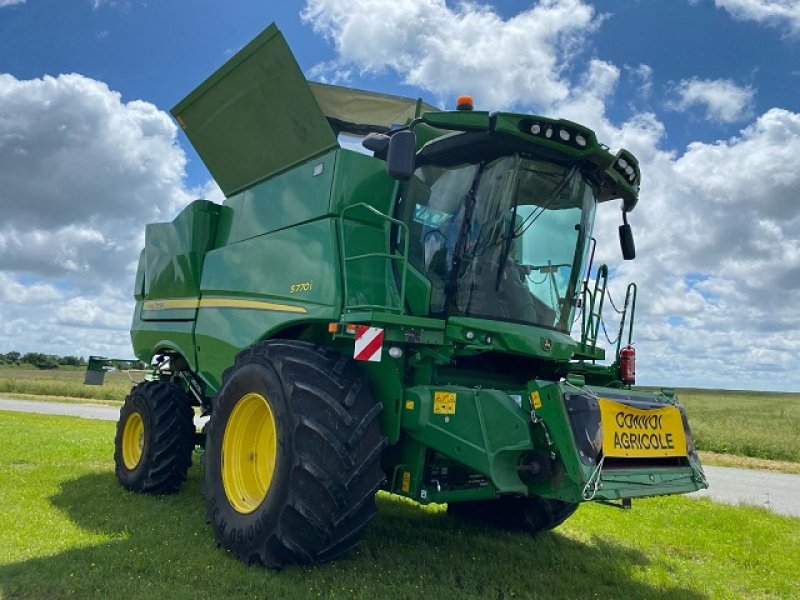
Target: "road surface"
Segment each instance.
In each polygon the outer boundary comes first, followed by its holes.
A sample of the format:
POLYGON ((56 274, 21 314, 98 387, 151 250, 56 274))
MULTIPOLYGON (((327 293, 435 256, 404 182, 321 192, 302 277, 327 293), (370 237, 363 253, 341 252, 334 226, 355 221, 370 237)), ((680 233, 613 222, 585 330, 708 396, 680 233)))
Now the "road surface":
MULTIPOLYGON (((732 504, 747 504, 761 506, 779 514, 800 517, 800 475, 796 475, 757 470, 707 466, 705 471, 710 484, 710 489, 691 494, 697 497, 707 496, 716 501, 732 504)), ((71 416, 93 419, 117 421, 119 414, 119 408, 96 405, 5 399, 0 397, 0 410, 71 416)), ((195 417, 196 424, 199 428, 208 419, 195 417)))
MULTIPOLYGON (((0 398, 0 411, 9 411, 68 416, 73 416, 90 419, 116 421, 118 420, 120 411, 119 407, 112 407, 100 405, 22 400, 0 398)), ((195 416, 195 425, 200 429, 208 419, 195 416)))

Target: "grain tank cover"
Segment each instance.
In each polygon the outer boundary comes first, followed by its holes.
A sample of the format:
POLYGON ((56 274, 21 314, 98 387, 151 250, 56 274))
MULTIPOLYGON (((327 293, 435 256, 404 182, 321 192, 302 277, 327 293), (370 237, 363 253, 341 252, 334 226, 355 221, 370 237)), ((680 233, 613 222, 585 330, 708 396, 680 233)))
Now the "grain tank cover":
POLYGON ((332 124, 338 131, 355 135, 365 135, 370 132, 388 130, 394 125, 402 125, 426 112, 439 110, 434 106, 417 99, 394 95, 374 92, 315 82, 309 82, 312 92, 322 110, 332 124))
POLYGON ((273 24, 242 49, 177 105, 171 111, 224 193, 228 196, 293 165, 338 146, 336 137, 280 31, 273 24))

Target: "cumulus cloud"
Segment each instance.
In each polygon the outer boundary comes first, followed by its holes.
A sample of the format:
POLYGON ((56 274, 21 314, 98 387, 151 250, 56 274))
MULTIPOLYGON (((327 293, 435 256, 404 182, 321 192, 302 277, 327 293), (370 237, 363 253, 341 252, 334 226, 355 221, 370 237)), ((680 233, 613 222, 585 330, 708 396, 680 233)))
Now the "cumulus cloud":
MULTIPOLYGON (((732 138, 711 143, 693 142, 679 155, 659 149, 644 155, 641 201, 631 218, 638 241, 639 257, 632 263, 620 263, 614 241, 618 219, 600 210, 596 235, 600 241, 598 257, 614 266, 617 276, 611 290, 622 297, 624 280, 636 280, 639 285, 637 324, 641 369, 650 383, 680 381, 689 385, 731 387, 735 385, 767 389, 781 386, 800 387, 795 358, 800 347, 795 334, 800 328, 800 210, 795 191, 800 185, 800 114, 772 108, 732 138), (775 382, 775 373, 781 373, 781 383, 775 382)), ((627 135, 623 124, 619 135, 627 135)))
POLYGON ((795 0, 715 0, 715 5, 725 10, 738 20, 751 21, 770 26, 785 28, 793 35, 800 34, 800 3, 795 0))
POLYGON ((523 101, 533 106, 547 106, 567 98, 571 90, 566 68, 574 55, 582 50, 587 38, 603 21, 591 6, 579 0, 544 0, 508 19, 502 17, 489 6, 465 2, 450 7, 442 0, 400 0, 388 3, 377 0, 308 0, 302 13, 303 20, 335 44, 339 59, 315 69, 317 75, 345 73, 351 65, 363 73, 375 73, 387 70, 400 76, 402 81, 434 94, 440 102, 450 103, 457 94, 468 92, 475 96, 477 104, 496 108, 507 107, 523 101))
POLYGON ((213 182, 199 190, 187 190, 184 184, 186 158, 177 141, 177 129, 168 115, 150 103, 136 100, 126 102, 105 84, 76 74, 22 81, 4 73, 0 78, 0 206, 3 212, 0 234, 0 348, 48 351, 71 354, 113 350, 116 355, 130 355, 127 332, 132 308, 132 285, 146 222, 169 220, 193 198, 202 195, 220 199, 221 193, 213 182))
POLYGON ((626 65, 625 68, 632 80, 638 88, 638 96, 644 99, 649 98, 651 94, 653 85, 653 69, 648 65, 644 64, 640 64, 636 66, 630 66, 626 65))
POLYGON ((676 99, 668 103, 668 107, 680 111, 686 111, 696 107, 700 107, 708 120, 724 123, 732 123, 741 121, 750 116, 755 95, 755 90, 748 86, 740 86, 731 80, 723 79, 714 80, 693 78, 688 80, 683 80, 676 85, 674 91, 676 99))

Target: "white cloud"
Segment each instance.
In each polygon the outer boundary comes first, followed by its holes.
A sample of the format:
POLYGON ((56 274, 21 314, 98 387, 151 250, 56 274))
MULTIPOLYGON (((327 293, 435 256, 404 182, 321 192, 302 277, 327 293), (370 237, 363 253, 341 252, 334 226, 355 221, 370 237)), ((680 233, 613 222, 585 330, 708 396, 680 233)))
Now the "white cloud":
MULTIPOLYGON (((504 19, 489 6, 473 3, 461 3, 451 7, 442 0, 400 0, 389 3, 378 0, 308 0, 302 13, 303 20, 334 43, 339 59, 328 65, 330 73, 346 73, 350 64, 365 73, 377 73, 387 69, 399 75, 405 83, 419 87, 434 94, 440 102, 450 105, 458 94, 469 93, 475 97, 477 105, 495 108, 506 107, 523 102, 531 106, 548 106, 569 97, 570 86, 565 69, 575 54, 582 50, 589 36, 602 21, 591 6, 579 0, 545 0, 509 19, 504 19)), ((319 76, 325 65, 313 70, 319 76)))
POLYGON ((796 35, 800 33, 800 2, 796 0, 715 0, 715 5, 725 10, 738 20, 754 21, 760 24, 779 27, 788 29, 791 34, 796 35))
POLYGON ((0 209, 3 215, 0 231, 0 348, 49 351, 64 354, 86 354, 99 351, 124 356, 131 355, 127 332, 132 308, 132 286, 145 223, 171 219, 177 211, 198 195, 220 200, 221 194, 214 183, 197 190, 186 190, 184 183, 186 157, 177 142, 177 129, 168 115, 149 103, 136 100, 127 102, 101 82, 75 74, 23 81, 6 74, 0 76, 0 209))
POLYGON ((741 121, 750 115, 755 94, 755 90, 748 86, 740 86, 730 80, 722 79, 713 80, 693 78, 681 81, 674 89, 677 99, 667 104, 669 108, 680 111, 686 111, 697 106, 703 109, 707 119, 723 123, 731 123, 741 121))
POLYGON ((0 8, 22 4, 23 4, 27 1, 25 0, 0 0, 0 8))
POLYGON ((625 68, 631 78, 638 87, 637 95, 644 99, 648 99, 651 95, 653 84, 653 69, 648 65, 644 64, 640 64, 634 67, 625 65, 625 68))
MULTIPOLYGON (((631 263, 621 263, 615 240, 619 217, 600 209, 597 228, 599 259, 614 265, 617 275, 611 289, 621 298, 623 281, 634 280, 639 284, 636 338, 639 342, 639 370, 646 382, 721 387, 800 388, 800 377, 796 365, 800 342, 800 252, 800 205, 795 198, 800 187, 800 114, 772 108, 732 138, 711 143, 694 142, 678 155, 657 149, 642 154, 643 183, 640 203, 630 218, 637 236, 639 258, 631 263)), ((630 138, 629 125, 624 124, 613 138, 630 138)))

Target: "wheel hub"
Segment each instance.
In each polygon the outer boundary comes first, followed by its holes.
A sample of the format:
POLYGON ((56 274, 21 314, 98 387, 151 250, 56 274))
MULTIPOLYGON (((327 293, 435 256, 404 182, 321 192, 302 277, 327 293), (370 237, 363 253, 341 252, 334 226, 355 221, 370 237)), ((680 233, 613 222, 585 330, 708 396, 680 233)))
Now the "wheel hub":
POLYGON ((257 393, 249 393, 240 398, 235 405, 227 421, 223 437, 221 462, 222 480, 225 493, 232 507, 239 513, 248 514, 256 510, 266 498, 274 474, 277 451, 277 438, 275 418, 269 403, 265 397, 257 393))
POLYGON ((125 423, 122 439, 122 455, 124 464, 127 469, 132 470, 137 467, 142 457, 144 444, 144 427, 143 420, 139 412, 132 412, 128 417, 125 423))

